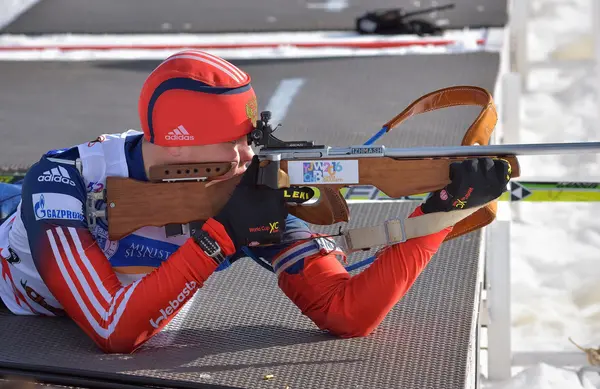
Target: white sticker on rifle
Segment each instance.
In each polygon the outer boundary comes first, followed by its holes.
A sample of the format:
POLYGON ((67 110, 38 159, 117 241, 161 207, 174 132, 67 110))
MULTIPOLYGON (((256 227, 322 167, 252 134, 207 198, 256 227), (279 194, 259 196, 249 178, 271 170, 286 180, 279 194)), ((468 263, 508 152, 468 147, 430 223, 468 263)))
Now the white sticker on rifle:
POLYGON ((288 161, 288 173, 291 185, 320 184, 355 184, 359 182, 358 160, 337 160, 333 161, 321 160, 315 161, 288 161))

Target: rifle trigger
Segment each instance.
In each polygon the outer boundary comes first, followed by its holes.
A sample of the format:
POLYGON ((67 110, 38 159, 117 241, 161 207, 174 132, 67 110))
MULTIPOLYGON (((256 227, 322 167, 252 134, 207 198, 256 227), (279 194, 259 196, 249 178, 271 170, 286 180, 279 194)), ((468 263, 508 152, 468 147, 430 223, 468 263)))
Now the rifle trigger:
POLYGON ((98 218, 106 218, 106 210, 98 208, 96 205, 98 201, 106 200, 105 195, 106 190, 99 192, 91 192, 87 194, 86 203, 86 216, 89 230, 92 230, 96 226, 98 218))
POLYGON ((175 236, 183 235, 183 225, 181 224, 168 224, 166 225, 165 226, 165 232, 166 238, 169 238, 175 236))

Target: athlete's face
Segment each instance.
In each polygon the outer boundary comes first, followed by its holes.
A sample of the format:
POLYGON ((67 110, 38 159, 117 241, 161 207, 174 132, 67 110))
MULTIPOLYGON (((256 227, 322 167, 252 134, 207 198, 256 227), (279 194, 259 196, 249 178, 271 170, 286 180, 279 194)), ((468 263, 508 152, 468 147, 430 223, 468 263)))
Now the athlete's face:
POLYGON ((254 153, 250 145, 248 145, 246 135, 235 141, 227 142, 216 144, 196 146, 182 147, 182 153, 178 162, 194 163, 211 162, 235 162, 235 174, 242 174, 246 169, 246 167, 252 160, 254 153))

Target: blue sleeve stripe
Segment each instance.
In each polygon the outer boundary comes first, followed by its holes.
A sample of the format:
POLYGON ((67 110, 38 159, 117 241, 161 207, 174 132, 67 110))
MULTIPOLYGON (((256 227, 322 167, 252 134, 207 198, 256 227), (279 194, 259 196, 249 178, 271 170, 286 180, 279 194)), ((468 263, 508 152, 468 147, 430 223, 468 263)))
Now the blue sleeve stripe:
POLYGON ((303 259, 306 257, 317 254, 321 251, 318 246, 314 241, 308 241, 310 242, 303 243, 297 246, 294 246, 288 250, 284 252, 279 256, 274 259, 273 266, 275 273, 278 275, 283 271, 298 261, 303 259))

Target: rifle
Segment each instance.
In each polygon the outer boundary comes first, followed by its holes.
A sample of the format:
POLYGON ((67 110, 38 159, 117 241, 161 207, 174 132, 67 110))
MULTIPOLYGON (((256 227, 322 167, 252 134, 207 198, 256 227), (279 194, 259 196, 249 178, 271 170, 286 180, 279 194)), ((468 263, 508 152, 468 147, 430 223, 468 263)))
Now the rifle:
POLYGON ((435 6, 428 8, 407 12, 402 8, 397 8, 385 10, 378 10, 368 12, 355 20, 357 33, 362 34, 415 34, 420 36, 431 35, 442 35, 442 28, 437 26, 432 22, 421 19, 410 19, 416 16, 429 13, 446 10, 454 8, 454 3, 441 6, 435 6))
MULTIPOLYGON (((508 161, 512 168, 511 178, 520 177, 520 169, 517 155, 596 152, 600 149, 600 143, 570 143, 523 145, 488 145, 497 121, 497 115, 492 96, 487 90, 473 86, 456 86, 437 90, 421 97, 384 125, 378 134, 361 146, 339 147, 317 145, 312 141, 282 141, 273 135, 274 130, 270 124, 270 111, 261 112, 254 129, 248 136, 248 142, 259 148, 257 154, 261 162, 258 183, 274 189, 300 186, 314 188, 318 196, 317 201, 308 201, 313 196, 290 195, 288 205, 290 213, 311 224, 326 225, 350 221, 350 212, 341 190, 349 187, 371 185, 393 198, 437 191, 450 183, 449 170, 450 163, 469 158, 486 157, 502 158, 508 161), (374 145, 375 140, 410 117, 439 109, 459 105, 476 105, 482 109, 466 132, 460 146, 403 148, 390 148, 374 145)), ((96 218, 107 216, 109 240, 118 240, 144 226, 166 226, 167 235, 182 234, 190 223, 205 220, 215 215, 226 203, 241 177, 231 177, 233 165, 229 162, 151 166, 148 183, 125 177, 107 177, 104 193, 89 193, 86 212, 90 226, 95 224, 96 218), (94 202, 101 199, 107 203, 106 211, 95 208, 94 202)), ((423 215, 421 225, 412 220, 390 221, 381 226, 351 230, 345 234, 349 250, 363 249, 386 243, 404 241, 409 238, 435 232, 449 225, 455 226, 445 240, 450 240, 488 225, 495 219, 497 204, 496 200, 477 208, 448 212, 443 215, 423 215)))

